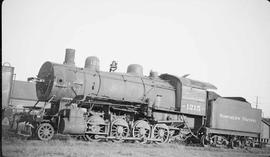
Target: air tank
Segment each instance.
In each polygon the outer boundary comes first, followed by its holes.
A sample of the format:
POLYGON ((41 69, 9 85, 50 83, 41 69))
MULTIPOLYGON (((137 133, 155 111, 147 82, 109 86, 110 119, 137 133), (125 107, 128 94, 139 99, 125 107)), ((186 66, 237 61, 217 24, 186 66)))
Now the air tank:
POLYGON ((9 101, 12 87, 13 83, 14 67, 11 67, 9 63, 5 64, 4 62, 4 65, 2 67, 2 109, 6 108, 9 104, 9 101))

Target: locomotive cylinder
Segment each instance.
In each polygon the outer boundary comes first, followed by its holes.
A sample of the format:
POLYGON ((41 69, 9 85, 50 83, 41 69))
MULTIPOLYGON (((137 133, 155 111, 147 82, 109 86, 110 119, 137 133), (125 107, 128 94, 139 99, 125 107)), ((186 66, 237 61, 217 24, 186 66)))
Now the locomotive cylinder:
POLYGON ((86 128, 86 125, 83 114, 86 112, 84 109, 80 108, 72 108, 70 109, 66 109, 66 111, 69 111, 67 117, 63 118, 60 123, 60 132, 64 133, 65 134, 83 134, 86 128))

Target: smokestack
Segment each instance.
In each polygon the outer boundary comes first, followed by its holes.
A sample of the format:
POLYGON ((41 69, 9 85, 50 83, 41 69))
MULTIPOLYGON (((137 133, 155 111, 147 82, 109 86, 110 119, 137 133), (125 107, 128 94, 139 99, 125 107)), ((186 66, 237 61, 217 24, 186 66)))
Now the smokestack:
POLYGON ((63 64, 65 64, 75 66, 75 61, 74 63, 75 55, 75 49, 66 48, 68 49, 66 49, 65 60, 63 64))

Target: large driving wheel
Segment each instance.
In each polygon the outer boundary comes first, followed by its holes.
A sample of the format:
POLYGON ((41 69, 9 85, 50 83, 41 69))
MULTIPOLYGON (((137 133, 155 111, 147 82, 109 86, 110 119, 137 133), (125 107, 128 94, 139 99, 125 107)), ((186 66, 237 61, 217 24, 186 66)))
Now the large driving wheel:
POLYGON ((151 128, 149 124, 148 123, 148 122, 141 120, 137 120, 139 121, 136 121, 133 127, 132 132, 132 136, 137 138, 141 138, 141 142, 140 140, 141 143, 145 143, 147 142, 147 138, 150 138, 151 132, 151 128))
POLYGON ((96 142, 101 140, 102 139, 97 139, 96 136, 97 135, 101 134, 99 133, 104 133, 105 127, 105 123, 104 119, 98 116, 93 116, 89 118, 86 123, 87 127, 86 131, 88 132, 86 135, 85 133, 85 139, 88 141, 94 141, 96 142), (88 133, 90 132, 92 133, 88 133))
POLYGON ((158 124, 154 125, 154 126, 152 130, 152 138, 153 138, 157 141, 153 141, 158 144, 162 144, 167 142, 169 138, 169 129, 167 125, 165 124, 158 124))
POLYGON ((124 119, 118 118, 120 119, 117 119, 112 122, 111 129, 111 135, 115 137, 114 143, 115 142, 121 142, 123 141, 125 137, 127 137, 129 133, 129 129, 128 124, 124 119))
POLYGON ((53 137, 54 133, 54 130, 53 126, 49 123, 43 123, 38 127, 37 132, 38 138, 43 141, 45 141, 49 140, 53 137))

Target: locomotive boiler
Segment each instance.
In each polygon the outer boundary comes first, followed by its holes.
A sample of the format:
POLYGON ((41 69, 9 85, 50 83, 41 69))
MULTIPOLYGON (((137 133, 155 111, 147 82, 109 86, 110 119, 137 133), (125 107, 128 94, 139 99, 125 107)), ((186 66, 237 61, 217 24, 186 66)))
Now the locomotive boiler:
POLYGON ((82 137, 87 140, 96 141, 105 139, 112 140, 116 142, 128 140, 136 140, 144 143, 148 142, 163 143, 169 142, 174 140, 187 141, 194 139, 200 140, 204 144, 234 146, 255 145, 260 136, 260 126, 256 124, 260 121, 261 115, 261 111, 257 109, 252 109, 245 101, 232 98, 223 98, 210 90, 217 89, 213 84, 194 80, 169 74, 163 74, 159 75, 155 72, 151 71, 149 76, 144 76, 142 66, 137 64, 132 64, 128 66, 126 73, 112 72, 107 72, 99 70, 99 59, 96 57, 87 57, 84 68, 76 67, 74 62, 75 50, 71 49, 67 49, 64 64, 59 64, 50 62, 46 62, 42 65, 36 79, 36 90, 39 101, 49 101, 51 104, 51 110, 43 110, 37 114, 28 115, 30 114, 23 115, 20 121, 28 121, 24 124, 31 124, 30 135, 35 135, 42 140, 48 140, 52 138, 55 133, 68 134, 82 137), (243 109, 243 113, 232 112, 236 109, 243 109), (225 110, 228 108, 232 110, 225 110))
POLYGON ((97 96, 111 99, 137 103, 143 103, 147 99, 155 100, 156 95, 164 96, 161 102, 161 105, 171 105, 175 103, 175 99, 174 88, 169 83, 158 78, 158 77, 153 71, 149 77, 143 77, 143 69, 141 65, 133 64, 128 66, 127 73, 105 72, 99 70, 99 58, 91 56, 86 59, 84 68, 79 68, 74 66, 74 62, 72 58, 74 54, 73 50, 67 49, 66 61, 62 64, 58 64, 50 62, 44 63, 40 69, 38 76, 37 88, 37 95, 39 99, 45 101, 54 95, 53 101, 59 101, 61 98, 66 97, 72 98, 78 95, 93 96, 97 96))

